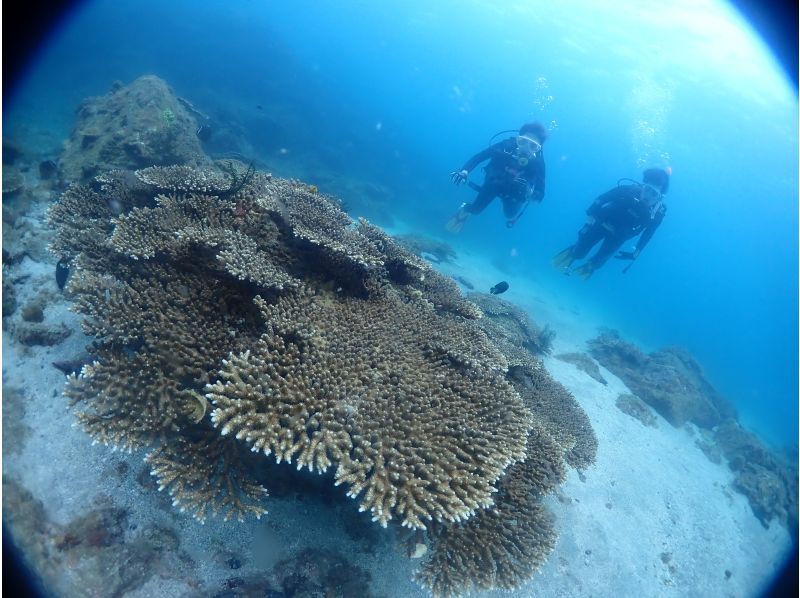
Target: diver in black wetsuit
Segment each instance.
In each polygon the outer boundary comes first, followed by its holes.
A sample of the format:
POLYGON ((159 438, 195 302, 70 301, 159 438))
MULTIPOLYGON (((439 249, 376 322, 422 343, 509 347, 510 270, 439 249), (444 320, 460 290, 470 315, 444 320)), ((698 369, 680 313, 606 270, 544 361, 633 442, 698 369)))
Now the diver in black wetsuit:
MULTIPOLYGON (((652 168, 644 171, 643 182, 621 185, 599 196, 587 210, 587 222, 579 232, 577 242, 556 255, 553 260, 554 265, 569 275, 573 261, 584 258, 595 245, 602 240, 602 245, 590 260, 571 271, 587 279, 599 268, 629 239, 641 234, 633 251, 620 251, 614 258, 635 261, 663 220, 666 210, 663 200, 669 186, 670 169, 665 170, 652 168)), ((630 265, 622 271, 627 271, 630 265)))
POLYGON ((503 209, 510 228, 524 211, 527 201, 542 201, 545 190, 545 165, 542 149, 542 145, 547 137, 547 130, 540 122, 525 123, 519 130, 519 135, 494 144, 469 159, 460 170, 451 173, 451 179, 457 185, 467 182, 469 173, 481 162, 490 160, 485 169, 485 179, 482 188, 470 182, 469 186, 479 191, 471 205, 464 203, 447 224, 447 228, 452 232, 459 232, 470 215, 480 213, 496 196, 503 200, 503 209))

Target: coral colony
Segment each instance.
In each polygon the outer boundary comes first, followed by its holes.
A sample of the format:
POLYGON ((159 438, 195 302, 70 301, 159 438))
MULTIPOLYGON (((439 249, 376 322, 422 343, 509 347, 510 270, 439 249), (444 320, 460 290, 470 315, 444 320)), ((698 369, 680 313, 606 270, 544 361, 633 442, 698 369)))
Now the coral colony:
POLYGON ((128 450, 149 448, 147 460, 160 488, 169 492, 175 506, 201 520, 214 513, 236 519, 267 513, 269 491, 254 477, 251 463, 256 455, 319 472, 332 470, 331 483, 346 486, 349 496, 381 526, 400 524, 424 534, 414 553, 423 557, 416 579, 438 596, 482 589, 519 587, 529 579, 554 546, 556 531, 541 498, 564 480, 566 464, 581 469, 593 464, 597 443, 587 417, 572 396, 548 375, 532 350, 546 351, 552 339, 499 298, 477 295, 465 300, 454 283, 364 219, 354 223, 335 201, 302 182, 281 179, 231 161, 199 167, 175 166, 106 171, 84 185, 72 185, 50 209, 49 220, 56 231, 50 249, 72 269, 66 287, 90 337, 91 362, 68 378, 65 391, 83 428, 98 442, 128 450))

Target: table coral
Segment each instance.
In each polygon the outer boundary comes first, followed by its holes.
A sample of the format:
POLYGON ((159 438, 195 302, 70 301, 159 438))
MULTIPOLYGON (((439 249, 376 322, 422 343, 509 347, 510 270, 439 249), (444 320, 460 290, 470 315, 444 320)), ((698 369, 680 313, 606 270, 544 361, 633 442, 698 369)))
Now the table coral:
MULTIPOLYGON (((565 463, 585 467, 593 458, 592 431, 570 394, 547 377, 532 354, 519 361, 483 322, 483 311, 461 295, 456 285, 366 220, 352 221, 337 202, 298 181, 280 179, 230 161, 202 169, 181 166, 153 167, 133 172, 114 170, 99 176, 91 185, 71 186, 50 209, 49 219, 56 231, 50 248, 74 270, 66 288, 91 338, 89 363, 68 378, 65 392, 85 430, 96 440, 123 449, 149 447, 148 464, 160 487, 171 493, 175 505, 202 519, 215 512, 238 518, 267 511, 257 463, 266 455, 316 471, 334 470, 333 478, 382 526, 394 522, 429 532, 432 550, 424 566, 429 586, 436 588, 516 587, 530 577, 552 546, 555 531, 538 498, 563 480, 565 463), (494 573, 486 578, 473 542, 483 542, 495 565, 494 573)), ((521 340, 514 351, 529 350, 521 340)))

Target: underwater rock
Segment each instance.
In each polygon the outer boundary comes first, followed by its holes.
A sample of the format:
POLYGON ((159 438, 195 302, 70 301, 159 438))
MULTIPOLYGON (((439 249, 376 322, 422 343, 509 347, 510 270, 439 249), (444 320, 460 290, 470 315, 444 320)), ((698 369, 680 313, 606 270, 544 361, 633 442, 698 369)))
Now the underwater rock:
MULTIPOLYGON (((11 265, 19 263, 27 256, 34 261, 44 263, 52 261, 52 256, 48 253, 47 248, 52 232, 34 222, 29 218, 20 218, 19 216, 27 212, 30 207, 22 207, 14 218, 14 224, 10 226, 6 225, 2 227, 3 246, 6 251, 6 263, 11 265)), ((6 207, 4 204, 4 216, 6 207)))
POLYGON ((607 380, 604 379, 596 362, 584 353, 574 352, 576 353, 566 353, 554 356, 560 360, 574 365, 579 369, 584 372, 597 381, 604 385, 608 384, 607 380))
POLYGON ((45 586, 56 595, 71 596, 122 596, 141 587, 162 567, 175 570, 179 567, 175 553, 178 547, 176 534, 171 530, 151 525, 136 534, 130 541, 126 541, 127 511, 117 507, 107 499, 98 497, 88 512, 63 525, 49 519, 43 504, 18 482, 4 474, 2 496, 4 513, 14 513, 4 522, 16 546, 43 581, 45 586), (65 562, 69 563, 70 575, 64 575, 65 562))
POLYGON ((196 136, 197 122, 164 81, 156 76, 150 75, 140 77, 127 86, 114 85, 106 96, 86 98, 77 109, 78 117, 58 164, 61 175, 67 181, 86 181, 98 173, 115 168, 134 169, 152 165, 185 164, 202 164, 208 161, 196 136))
POLYGON ((42 322, 44 319, 43 305, 38 300, 29 303, 24 306, 21 312, 22 319, 27 322, 42 322))
POLYGON ((16 310, 18 305, 16 297, 16 291, 4 271, 2 283, 2 317, 5 318, 13 314, 16 310))
POLYGON ((107 505, 92 510, 68 523, 64 528, 61 537, 56 540, 56 548, 60 550, 67 548, 74 548, 81 545, 93 548, 100 548, 122 543, 124 538, 124 528, 128 514, 127 510, 107 505))
POLYGON ((615 403, 618 409, 630 416, 638 420, 646 426, 658 428, 656 419, 649 407, 639 399, 633 395, 627 394, 620 394, 615 403))
POLYGON ((4 202, 14 199, 21 194, 25 186, 25 178, 17 168, 12 168, 4 166, 2 174, 2 193, 4 202))
POLYGON ((711 462, 717 464, 721 464, 723 455, 721 450, 715 443, 702 439, 695 439, 695 446, 700 449, 711 462))
POLYGON ((49 520, 42 502, 20 483, 9 475, 3 472, 2 479, 2 501, 3 513, 7 515, 4 521, 4 543, 6 539, 6 532, 9 532, 9 540, 13 540, 13 545, 24 555, 27 562, 48 588, 60 588, 63 577, 62 564, 53 559, 52 550, 53 539, 59 532, 58 526, 49 520))
POLYGON ((790 530, 796 530, 798 522, 798 472, 797 461, 788 460, 782 455, 768 448, 753 434, 743 429, 739 423, 733 420, 729 420, 718 426, 714 433, 714 441, 722 452, 736 476, 732 487, 746 496, 753 512, 766 528, 774 517, 790 530))
POLYGON ((270 575, 277 583, 279 588, 285 595, 300 598, 311 598, 317 596, 348 596, 369 598, 375 595, 370 588, 371 577, 369 573, 347 560, 337 553, 322 549, 308 548, 303 550, 294 557, 277 562, 270 575))
POLYGON ((55 325, 47 325, 39 323, 20 323, 14 329, 14 334, 17 340, 22 344, 28 346, 52 346, 63 342, 73 332, 62 323, 55 325))
POLYGON ((606 330, 588 343, 590 355, 610 371, 620 378, 633 393, 653 408, 676 428, 690 421, 703 428, 713 428, 734 412, 731 404, 715 390, 705 377, 699 364, 684 350, 677 348, 668 348, 646 355, 634 345, 623 340, 616 331, 606 330))

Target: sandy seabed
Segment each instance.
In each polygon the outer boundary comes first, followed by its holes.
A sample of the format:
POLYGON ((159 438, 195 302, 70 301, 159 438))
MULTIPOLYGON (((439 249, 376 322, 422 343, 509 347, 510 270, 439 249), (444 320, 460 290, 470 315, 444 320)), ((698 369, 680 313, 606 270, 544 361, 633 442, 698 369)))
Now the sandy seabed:
MULTIPOLYGON (((5 276, 22 281, 16 286, 19 309, 6 319, 3 335, 3 387, 22 390, 25 410, 13 431, 27 430, 23 437, 3 436, 3 474, 20 484, 42 503, 48 520, 61 527, 106 500, 127 511, 125 541, 132 540, 149 524, 173 530, 181 558, 165 559, 146 581, 121 594, 130 597, 227 595, 218 592, 234 574, 239 578, 258 575, 307 547, 334 551, 370 573, 374 596, 428 596, 410 577, 418 562, 408 558, 395 543, 394 532, 371 526, 368 537, 352 533, 353 520, 340 517, 344 508, 357 509, 354 500, 331 505, 311 499, 267 498, 269 513, 259 521, 226 523, 212 517, 203 525, 172 508, 168 497, 141 483, 144 453, 124 454, 93 443, 75 422, 62 393, 65 376, 51 362, 80 356, 86 343, 76 316, 56 285, 53 264, 25 259, 5 270, 5 276), (11 333, 21 323, 21 307, 43 293, 50 298, 44 312, 44 325, 65 324, 73 333, 59 345, 25 347, 11 333), (238 567, 231 572, 228 555, 236 555, 238 567)), ((617 395, 630 392, 617 377, 601 367, 606 386, 569 364, 549 356, 544 362, 551 375, 573 393, 590 418, 599 442, 596 464, 581 474, 571 469, 565 483, 546 501, 556 517, 559 536, 554 551, 533 580, 511 596, 753 597, 771 579, 792 547, 788 532, 774 521, 767 530, 753 514, 745 498, 731 488, 733 476, 727 466, 714 464, 695 446, 691 428, 674 428, 656 414, 657 427, 648 427, 615 407, 617 395)), ((543 290, 518 281, 504 297, 528 310, 534 321, 557 331, 553 354, 585 351, 585 341, 595 336, 600 323, 565 308, 543 290)), ((54 563, 46 576, 54 594, 66 596, 105 595, 102 572, 84 559, 54 563)), ((482 258, 459 250, 458 262, 438 266, 444 273, 468 279, 478 289, 487 289, 504 276, 482 258)), ((44 210, 40 207, 26 216, 37 226, 43 226, 44 210)), ((15 525, 15 512, 5 510, 3 520, 15 525)), ((486 596, 510 596, 500 591, 480 594, 486 596)))

